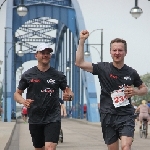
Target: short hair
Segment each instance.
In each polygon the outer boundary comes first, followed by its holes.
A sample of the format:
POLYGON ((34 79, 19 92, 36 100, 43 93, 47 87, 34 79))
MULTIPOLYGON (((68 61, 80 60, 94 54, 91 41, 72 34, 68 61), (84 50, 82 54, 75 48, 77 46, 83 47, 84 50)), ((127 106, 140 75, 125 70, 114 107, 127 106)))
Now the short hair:
POLYGON ((127 51, 127 44, 125 40, 118 38, 116 38, 112 40, 111 39, 110 48, 111 51, 111 44, 116 43, 123 43, 124 45, 125 51, 127 51))

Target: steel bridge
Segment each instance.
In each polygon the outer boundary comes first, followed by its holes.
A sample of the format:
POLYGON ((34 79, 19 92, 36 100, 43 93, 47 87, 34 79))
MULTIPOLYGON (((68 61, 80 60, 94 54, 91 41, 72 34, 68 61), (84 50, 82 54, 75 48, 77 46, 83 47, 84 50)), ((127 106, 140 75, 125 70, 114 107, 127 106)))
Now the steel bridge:
MULTIPOLYGON (((79 6, 77 0, 20 0, 22 1, 14 0, 6 0, 6 12, 5 35, 5 46, 4 65, 3 98, 3 110, 4 108, 3 121, 6 122, 11 122, 11 111, 12 109, 16 110, 16 103, 14 100, 13 96, 16 89, 16 72, 18 68, 22 66, 22 64, 28 61, 35 60, 34 53, 36 46, 39 42, 45 42, 50 44, 55 47, 54 53, 51 59, 51 66, 52 66, 61 71, 66 75, 68 83, 75 95, 73 102, 66 102, 67 112, 71 106, 72 108, 72 117, 74 118, 83 119, 83 105, 85 100, 87 104, 87 120, 91 122, 99 122, 99 115, 97 101, 97 96, 95 87, 95 83, 93 75, 80 69, 74 65, 75 59, 76 50, 78 45, 79 33, 82 29, 85 29, 85 25, 83 17, 79 6), (27 7, 28 13, 24 16, 20 17, 17 13, 17 9, 21 2, 27 7), (21 57, 17 55, 21 52, 25 54, 21 57), (17 50, 19 46, 19 51, 17 50)), ((90 55, 87 60, 91 61, 90 55)))

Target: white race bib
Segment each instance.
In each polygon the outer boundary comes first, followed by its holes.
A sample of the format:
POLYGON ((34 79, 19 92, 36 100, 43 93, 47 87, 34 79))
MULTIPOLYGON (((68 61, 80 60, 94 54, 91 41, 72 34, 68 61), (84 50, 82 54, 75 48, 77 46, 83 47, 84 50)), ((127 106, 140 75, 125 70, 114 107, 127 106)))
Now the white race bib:
POLYGON ((130 105, 128 98, 125 96, 124 91, 124 87, 118 90, 114 90, 111 94, 111 97, 113 101, 113 103, 115 107, 115 108, 128 105, 129 103, 130 105))

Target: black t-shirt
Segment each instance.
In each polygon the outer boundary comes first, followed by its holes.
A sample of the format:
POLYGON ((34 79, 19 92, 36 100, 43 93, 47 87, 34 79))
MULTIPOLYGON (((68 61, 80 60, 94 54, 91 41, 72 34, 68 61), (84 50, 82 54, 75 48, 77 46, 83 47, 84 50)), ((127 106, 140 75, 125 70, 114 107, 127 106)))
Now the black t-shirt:
MULTIPOLYGON (((93 75, 98 75, 99 80, 101 88, 100 103, 100 109, 101 113, 106 113, 122 115, 132 114, 134 113, 134 109, 132 105, 131 104, 131 99, 127 99, 127 101, 130 103, 125 106, 115 107, 113 103, 113 101, 111 95, 113 93, 116 91, 120 91, 124 92, 124 86, 129 86, 134 85, 134 87, 138 87, 142 84, 142 80, 140 78, 138 73, 132 68, 124 64, 124 66, 120 69, 117 68, 113 66, 113 63, 103 62, 101 62, 97 64, 92 64, 93 66, 93 75)), ((117 101, 118 103, 118 98, 117 101)), ((120 99, 119 100, 120 102, 120 99)))
POLYGON ((56 122, 61 120, 61 116, 59 98, 59 88, 64 91, 67 86, 67 82, 66 77, 63 73, 56 70, 52 67, 50 67, 47 71, 43 72, 41 72, 36 66, 32 68, 31 68, 25 72, 24 72, 19 83, 18 89, 21 90, 25 90, 27 87, 27 91, 26 98, 34 100, 33 104, 32 102, 29 109, 28 107, 28 109, 29 123, 34 124, 45 124, 51 122, 56 122))
POLYGON ((64 102, 60 97, 59 100, 60 104, 64 104, 64 102))

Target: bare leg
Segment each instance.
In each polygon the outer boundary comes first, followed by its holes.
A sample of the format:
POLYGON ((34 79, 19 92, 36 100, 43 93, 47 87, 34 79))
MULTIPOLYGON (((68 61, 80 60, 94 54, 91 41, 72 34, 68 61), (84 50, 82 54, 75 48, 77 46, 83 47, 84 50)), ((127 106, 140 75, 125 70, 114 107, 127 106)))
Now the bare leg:
POLYGON ((133 139, 132 137, 122 136, 121 139, 121 149, 124 150, 131 150, 131 147, 133 139))
POLYGON ((25 115, 23 115, 23 120, 25 123, 25 115))
POLYGON ((119 150, 119 141, 116 141, 115 143, 108 145, 107 144, 108 150, 119 150))
POLYGON ((25 115, 25 122, 27 122, 27 117, 25 115))
POLYGON ((22 113, 22 118, 24 122, 24 115, 22 113))
POLYGON ((142 121, 140 121, 140 125, 139 127, 141 130, 142 125, 142 121))
POLYGON ((56 150, 57 143, 49 142, 45 142, 45 150, 56 150))
POLYGON ((35 150, 45 150, 45 146, 41 148, 35 148, 35 150))

